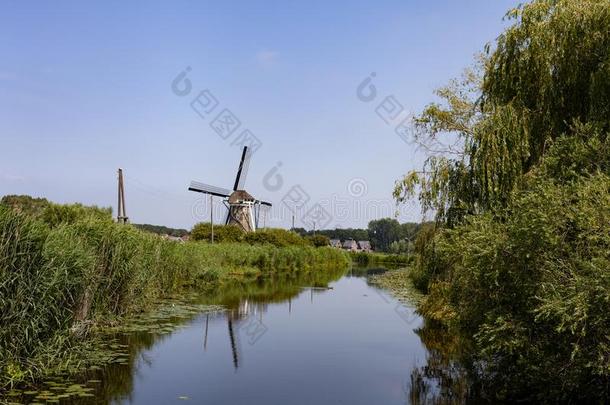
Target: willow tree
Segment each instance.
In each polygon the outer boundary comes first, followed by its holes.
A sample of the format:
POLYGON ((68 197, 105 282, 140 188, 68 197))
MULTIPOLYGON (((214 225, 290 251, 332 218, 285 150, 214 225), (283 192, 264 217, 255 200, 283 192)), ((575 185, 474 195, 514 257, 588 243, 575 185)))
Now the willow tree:
POLYGON ((507 12, 506 17, 515 23, 497 38, 496 44, 487 46, 479 64, 460 79, 437 91, 440 101, 429 105, 414 121, 415 139, 429 152, 423 170, 409 172, 396 183, 394 195, 399 203, 418 194, 424 210, 435 211, 438 220, 452 226, 468 214, 496 211, 509 203, 512 192, 528 172, 538 164, 552 141, 562 135, 570 136, 575 126, 584 122, 603 134, 610 130, 610 2, 606 0, 537 0, 507 12))
POLYGON ((605 403, 610 396, 610 317, 608 310, 610 291, 610 0, 535 0, 506 14, 513 24, 488 47, 476 68, 437 92, 441 100, 428 106, 414 121, 416 139, 430 154, 422 170, 409 173, 396 184, 395 197, 400 201, 418 194, 425 210, 433 210, 444 227, 421 233, 416 247, 417 263, 409 274, 417 286, 428 292, 419 307, 420 312, 466 334, 474 346, 471 353, 473 368, 482 388, 492 400, 581 403, 605 403))

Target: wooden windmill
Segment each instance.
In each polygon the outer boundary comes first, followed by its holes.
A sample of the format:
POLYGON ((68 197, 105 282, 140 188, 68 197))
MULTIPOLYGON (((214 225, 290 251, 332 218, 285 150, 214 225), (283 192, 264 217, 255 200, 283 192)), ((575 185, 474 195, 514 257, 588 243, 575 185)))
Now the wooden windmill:
POLYGON ((232 190, 214 186, 199 182, 192 181, 190 185, 189 190, 223 198, 223 200, 228 209, 227 215, 225 221, 225 225, 236 225, 246 232, 254 232, 258 228, 261 206, 272 207, 271 203, 255 199, 254 197, 244 190, 244 186, 251 156, 247 146, 244 146, 236 177, 234 185, 232 190))

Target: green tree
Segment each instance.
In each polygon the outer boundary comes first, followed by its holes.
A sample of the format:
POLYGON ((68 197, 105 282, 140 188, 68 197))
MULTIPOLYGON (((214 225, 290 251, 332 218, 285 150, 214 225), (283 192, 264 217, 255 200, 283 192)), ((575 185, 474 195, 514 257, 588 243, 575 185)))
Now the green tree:
POLYGON ((505 207, 521 177, 539 163, 552 140, 572 132, 574 124, 578 122, 590 124, 602 132, 608 132, 610 112, 610 56, 608 38, 608 0, 538 0, 510 11, 506 16, 516 23, 500 35, 495 46, 487 45, 487 52, 475 68, 467 71, 460 80, 455 80, 437 92, 441 102, 431 104, 414 120, 416 140, 430 152, 423 170, 409 172, 396 184, 395 196, 400 202, 418 193, 424 209, 437 211, 437 218, 451 226, 461 220, 466 213, 474 214, 505 207))
POLYGON ((421 231, 414 246, 418 257, 411 275, 417 286, 429 292, 419 309, 424 314, 470 336, 474 342, 472 360, 483 366, 475 370, 490 399, 566 402, 604 402, 608 396, 610 343, 607 332, 610 322, 607 307, 610 294, 610 86, 610 2, 606 0, 535 0, 507 13, 513 23, 486 52, 476 67, 437 92, 442 101, 429 105, 414 121, 416 140, 429 151, 423 169, 409 173, 396 183, 395 196, 399 202, 417 195, 424 210, 436 212, 436 225, 421 231))
POLYGON ((400 224, 400 239, 410 241, 414 241, 420 228, 421 224, 417 223, 408 222, 406 223, 400 224))
POLYGON ((161 235, 166 234, 172 236, 178 237, 182 237, 190 233, 185 229, 181 229, 171 228, 164 226, 159 225, 143 224, 133 224, 134 227, 141 229, 145 231, 150 232, 161 235))
POLYGON ((370 221, 368 225, 368 236, 373 245, 376 250, 387 252, 389 249, 391 243, 400 239, 401 235, 401 228, 399 223, 396 219, 388 218, 382 218, 382 219, 370 221))
POLYGON ((327 236, 317 234, 319 235, 313 235, 308 237, 309 242, 314 246, 316 247, 320 247, 329 246, 330 244, 330 240, 327 236))

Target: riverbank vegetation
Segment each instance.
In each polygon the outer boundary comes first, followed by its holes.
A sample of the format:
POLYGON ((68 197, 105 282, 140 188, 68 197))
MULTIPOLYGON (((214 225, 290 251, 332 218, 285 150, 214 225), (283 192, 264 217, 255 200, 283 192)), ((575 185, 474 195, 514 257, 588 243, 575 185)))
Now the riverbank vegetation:
POLYGON ((380 274, 373 274, 368 278, 368 282, 373 285, 383 288, 387 290, 400 301, 410 306, 417 306, 423 298, 423 294, 416 288, 409 276, 409 268, 401 268, 399 269, 386 271, 380 274))
POLYGON ((349 252, 352 261, 360 266, 385 265, 393 267, 406 266, 410 265, 414 258, 412 255, 398 254, 391 254, 371 252, 349 252))
POLYGON ((409 173, 396 184, 395 196, 400 202, 417 195, 424 209, 435 212, 437 225, 420 234, 416 247, 417 257, 411 276, 417 286, 428 294, 420 306, 421 313, 472 339, 473 349, 469 354, 475 367, 470 371, 488 400, 573 401, 605 402, 610 394, 610 316, 607 310, 610 294, 610 4, 607 0, 536 0, 507 13, 513 23, 483 55, 479 67, 437 92, 442 101, 429 105, 415 121, 416 140, 430 152, 424 168, 409 173))
POLYGON ((133 224, 133 226, 139 229, 160 235, 166 235, 174 237, 184 237, 189 235, 189 231, 185 229, 177 229, 159 225, 145 224, 133 224))
POLYGON ((78 205, 59 205, 40 200, 21 197, 23 204, 12 196, 0 205, 0 367, 0 388, 56 371, 70 369, 74 364, 83 362, 83 357, 77 354, 86 341, 91 341, 96 328, 148 310, 160 299, 185 291, 215 292, 225 284, 246 283, 281 274, 291 277, 305 273, 346 267, 349 261, 346 254, 336 249, 303 245, 278 247, 271 244, 172 242, 129 225, 113 223, 108 209, 78 205))
POLYGON ((333 229, 325 229, 313 231, 308 231, 303 228, 296 228, 292 230, 303 237, 322 236, 343 241, 352 239, 356 241, 370 241, 375 251, 396 254, 411 254, 413 251, 413 243, 419 231, 428 224, 407 222, 401 224, 394 218, 383 218, 370 221, 366 229, 341 228, 333 229))

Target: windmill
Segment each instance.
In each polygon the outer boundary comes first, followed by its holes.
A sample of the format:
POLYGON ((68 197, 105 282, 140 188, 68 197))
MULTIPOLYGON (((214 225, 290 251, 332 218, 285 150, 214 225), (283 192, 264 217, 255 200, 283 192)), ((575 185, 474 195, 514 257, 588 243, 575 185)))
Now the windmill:
POLYGON ((195 181, 191 182, 189 190, 223 198, 223 202, 228 208, 227 215, 225 219, 225 225, 236 225, 246 232, 255 232, 259 225, 259 218, 262 206, 272 207, 271 203, 255 199, 254 197, 244 190, 244 186, 251 156, 246 145, 244 146, 236 177, 234 185, 232 190, 214 186, 195 181))

